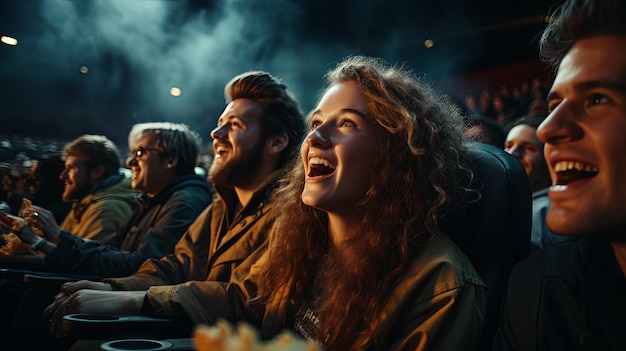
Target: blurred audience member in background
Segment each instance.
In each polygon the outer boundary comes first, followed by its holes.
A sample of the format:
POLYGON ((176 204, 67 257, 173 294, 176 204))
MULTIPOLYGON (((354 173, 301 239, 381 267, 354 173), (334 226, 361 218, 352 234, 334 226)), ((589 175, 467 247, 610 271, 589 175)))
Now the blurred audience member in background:
POLYGON ((532 229, 530 251, 533 252, 538 250, 543 247, 561 242, 575 240, 575 237, 559 235, 552 233, 547 227, 545 221, 545 217, 550 204, 548 193, 549 188, 552 184, 552 182, 544 154, 544 142, 539 139, 536 132, 538 127, 545 118, 544 116, 533 116, 530 115, 519 118, 508 125, 508 131, 505 144, 505 151, 517 158, 522 164, 527 173, 533 194, 533 206, 532 229))
POLYGON ((9 213, 13 215, 18 215, 22 206, 23 198, 28 198, 29 194, 25 191, 24 180, 23 178, 7 173, 2 176, 2 189, 4 196, 4 200, 2 200, 6 203, 5 210, 8 206, 9 213))
POLYGON ((533 192, 548 188, 552 183, 546 162, 543 152, 544 148, 544 143, 538 139, 536 132, 537 128, 545 118, 544 116, 525 116, 513 121, 513 122, 507 126, 508 130, 506 137, 504 150, 515 157, 521 162, 525 169, 530 181, 531 188, 533 192))
POLYGON ((56 222, 61 223, 66 217, 72 206, 71 201, 62 199, 65 185, 60 177, 65 165, 62 154, 49 154, 37 158, 31 168, 26 184, 33 204, 47 209, 52 213, 56 222))

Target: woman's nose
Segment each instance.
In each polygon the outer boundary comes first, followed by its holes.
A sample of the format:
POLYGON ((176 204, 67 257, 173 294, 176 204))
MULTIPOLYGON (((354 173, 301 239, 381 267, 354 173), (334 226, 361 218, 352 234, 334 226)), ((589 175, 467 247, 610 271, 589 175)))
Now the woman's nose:
POLYGON ((309 133, 309 134, 306 139, 307 144, 311 146, 321 148, 325 148, 329 146, 330 145, 330 141, 327 137, 323 135, 322 131, 319 130, 321 129, 316 129, 309 133))

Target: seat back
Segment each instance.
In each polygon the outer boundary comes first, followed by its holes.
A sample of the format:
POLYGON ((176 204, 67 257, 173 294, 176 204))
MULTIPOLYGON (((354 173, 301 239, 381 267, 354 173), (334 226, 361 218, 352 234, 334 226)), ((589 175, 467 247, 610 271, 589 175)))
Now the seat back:
POLYGON ((465 194, 463 211, 457 211, 446 230, 450 239, 456 243, 468 257, 488 288, 488 301, 485 332, 481 349, 490 349, 491 340, 499 318, 501 303, 512 266, 529 255, 532 208, 532 194, 527 174, 519 161, 503 150, 483 143, 471 143, 469 147, 471 166, 475 175, 468 187, 473 190, 465 194))

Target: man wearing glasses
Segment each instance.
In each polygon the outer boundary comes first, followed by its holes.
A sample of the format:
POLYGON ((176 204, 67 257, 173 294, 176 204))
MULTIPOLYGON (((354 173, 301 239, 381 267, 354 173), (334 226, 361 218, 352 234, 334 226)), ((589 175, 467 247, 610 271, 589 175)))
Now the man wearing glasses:
POLYGON ((18 234, 24 242, 32 244, 34 249, 44 254, 46 268, 57 272, 113 277, 125 276, 134 273, 144 261, 150 258, 159 258, 173 252, 174 246, 188 227, 211 202, 211 190, 207 181, 194 173, 200 142, 198 135, 185 125, 162 122, 135 124, 129 135, 129 149, 132 150, 126 162, 132 172, 131 183, 132 188, 140 192, 139 205, 129 218, 118 230, 115 245, 107 245, 101 242, 84 240, 70 232, 59 228, 48 211, 34 206, 28 215, 37 216, 41 224, 46 238, 38 237, 30 227, 24 227, 18 234))

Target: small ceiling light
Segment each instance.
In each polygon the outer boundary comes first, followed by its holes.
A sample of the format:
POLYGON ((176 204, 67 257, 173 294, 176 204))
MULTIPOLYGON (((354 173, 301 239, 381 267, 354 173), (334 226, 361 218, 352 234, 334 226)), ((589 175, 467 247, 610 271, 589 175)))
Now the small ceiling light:
POLYGON ((429 39, 428 39, 424 41, 424 46, 427 48, 431 48, 435 45, 434 44, 433 40, 429 39))
POLYGON ((172 87, 170 90, 170 94, 173 96, 180 96, 182 92, 180 88, 176 87, 172 87))
POLYGON ((87 74, 89 70, 88 67, 83 65, 83 66, 80 67, 80 72, 83 74, 87 74))
POLYGON ((6 36, 1 36, 0 39, 2 42, 8 45, 14 46, 18 44, 18 40, 12 37, 6 36))

